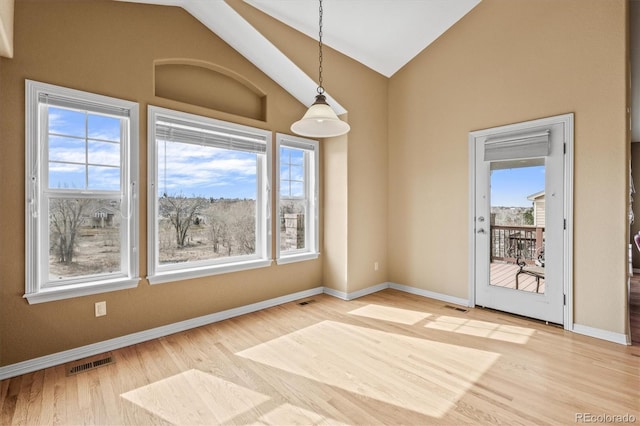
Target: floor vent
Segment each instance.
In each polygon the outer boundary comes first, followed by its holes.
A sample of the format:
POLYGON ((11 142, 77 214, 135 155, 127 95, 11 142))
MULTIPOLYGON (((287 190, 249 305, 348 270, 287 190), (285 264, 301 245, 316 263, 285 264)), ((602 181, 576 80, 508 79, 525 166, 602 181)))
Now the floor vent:
POLYGON ((311 300, 306 300, 298 303, 298 305, 302 306, 306 305, 317 302, 313 299, 309 299, 311 300))
POLYGON ((452 309, 461 312, 468 312, 468 309, 460 308, 462 307, 457 307, 449 305, 444 305, 445 308, 452 309))
POLYGON ((88 360, 82 360, 78 362, 68 365, 66 369, 66 375, 69 376, 95 369, 99 367, 115 363, 115 357, 110 353, 106 354, 103 354, 95 358, 88 360))

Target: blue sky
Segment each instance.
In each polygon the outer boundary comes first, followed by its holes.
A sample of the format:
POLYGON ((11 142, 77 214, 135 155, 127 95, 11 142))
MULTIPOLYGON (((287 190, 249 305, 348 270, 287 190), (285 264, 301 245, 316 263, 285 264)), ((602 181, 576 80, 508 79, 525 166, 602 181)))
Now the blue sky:
POLYGON ((120 118, 97 115, 55 107, 49 107, 49 144, 48 148, 49 170, 49 188, 63 188, 105 190, 119 191, 120 187, 120 118))
MULTIPOLYGON (((120 187, 120 176, 118 167, 120 162, 120 119, 116 118, 80 112, 49 106, 49 186, 53 188, 69 188, 119 191, 120 187)), ((257 157, 255 153, 234 151, 207 146, 161 141, 158 147, 158 194, 213 197, 218 198, 242 198, 255 199, 257 190, 255 176, 257 157)), ((544 165, 524 168, 493 170, 491 180, 491 191, 492 206, 519 207, 531 207, 531 202, 526 197, 544 189, 544 165)), ((282 196, 303 196, 303 150, 282 148, 280 172, 282 196)))
POLYGON ((519 168, 494 170, 491 173, 491 206, 516 207, 532 207, 532 202, 527 200, 527 196, 544 190, 544 178, 545 170, 544 166, 535 166, 519 168))
MULTIPOLYGON (((49 106, 49 186, 53 188, 66 188, 119 191, 120 187, 120 119, 49 106)), ((239 198, 256 199, 257 190, 255 173, 258 159, 256 154, 199 145, 160 141, 158 145, 158 196, 162 194, 222 198, 239 198)), ((303 150, 282 148, 282 163, 280 173, 289 195, 300 196, 304 186, 299 182, 303 179, 303 150)))
POLYGON ((158 194, 162 196, 165 192, 169 195, 200 196, 218 198, 242 198, 255 199, 257 190, 255 177, 257 157, 256 153, 233 151, 207 146, 201 146, 190 144, 160 141, 158 145, 158 194))
POLYGON ((304 151, 286 147, 282 147, 280 151, 280 189, 281 197, 304 197, 304 151))
MULTIPOLYGON (((163 195, 166 191, 168 195, 180 194, 187 196, 200 196, 218 198, 225 198, 256 199, 257 187, 256 176, 257 154, 198 145, 160 141, 158 145, 158 196, 163 195)), ((283 187, 282 191, 284 196, 285 190, 293 196, 300 196, 303 190, 300 182, 303 178, 303 151, 296 149, 282 148, 280 174, 283 187)))

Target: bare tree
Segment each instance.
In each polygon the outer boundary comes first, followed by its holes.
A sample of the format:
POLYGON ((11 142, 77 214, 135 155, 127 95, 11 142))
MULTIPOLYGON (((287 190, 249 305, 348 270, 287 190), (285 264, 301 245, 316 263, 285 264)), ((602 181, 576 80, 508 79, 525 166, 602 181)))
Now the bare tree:
POLYGON ((58 254, 58 262, 68 265, 73 262, 76 240, 79 228, 83 222, 83 213, 91 201, 79 199, 52 199, 50 202, 50 211, 49 215, 50 229, 50 237, 52 248, 58 254))
POLYGON ((166 195, 159 199, 159 214, 169 219, 175 231, 176 243, 179 248, 184 247, 188 236, 189 227, 194 224, 197 217, 206 207, 210 202, 202 197, 187 197, 181 194, 170 196, 166 195))
POLYGON ((214 253, 218 254, 220 251, 220 244, 224 245, 224 242, 229 240, 229 228, 226 222, 215 216, 210 219, 210 232, 213 249, 214 253))
POLYGON ((242 254, 254 254, 256 249, 255 222, 255 217, 251 212, 244 208, 242 211, 238 211, 239 214, 235 217, 235 221, 234 225, 236 238, 239 244, 239 248, 242 254))

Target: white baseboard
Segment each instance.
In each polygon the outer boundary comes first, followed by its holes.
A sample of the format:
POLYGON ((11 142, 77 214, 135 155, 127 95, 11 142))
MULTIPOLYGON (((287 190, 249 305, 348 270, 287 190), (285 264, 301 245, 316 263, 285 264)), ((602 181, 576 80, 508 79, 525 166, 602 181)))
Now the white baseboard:
POLYGON ((445 302, 465 306, 469 306, 469 300, 430 291, 391 282, 386 282, 357 291, 349 293, 342 292, 337 290, 325 287, 324 289, 324 293, 346 301, 352 300, 389 288, 445 302))
POLYGON ((198 327, 290 302, 323 293, 323 287, 315 288, 227 310, 139 332, 53 354, 5 366, 0 368, 0 380, 58 365, 132 345, 198 327))
POLYGON ((393 288, 402 291, 452 303, 464 305, 464 300, 445 295, 398 284, 386 282, 353 292, 347 293, 325 287, 319 287, 244 306, 223 311, 123 336, 17 363, 0 367, 0 380, 58 365, 154 339, 242 315, 323 293, 348 301, 389 288, 393 288))
POLYGON ((343 300, 349 300, 348 298, 348 294, 331 288, 325 287, 323 289, 323 293, 343 300))
POLYGON ((400 291, 425 297, 445 302, 459 305, 464 306, 469 306, 469 300, 426 290, 399 284, 395 283, 389 283, 389 287, 400 291))
POLYGON ((380 284, 365 288, 354 292, 348 293, 343 292, 333 289, 325 287, 324 289, 324 293, 334 297, 339 298, 346 301, 353 300, 367 295, 372 294, 390 287, 390 283, 385 282, 380 284))
POLYGON ((625 345, 631 345, 631 341, 630 336, 626 334, 613 332, 574 323, 572 331, 576 333, 620 344, 625 345))
POLYGON ((385 289, 389 288, 390 283, 387 282, 365 288, 348 294, 348 299, 346 300, 351 300, 355 299, 371 294, 378 292, 385 289))
MULTIPOLYGON (((391 282, 386 282, 351 293, 347 293, 325 287, 319 287, 219 312, 139 332, 49 355, 5 366, 0 368, 0 381, 9 378, 106 352, 202 326, 308 297, 324 293, 348 301, 389 288, 449 303, 465 306, 469 306, 469 300, 391 282)), ((624 334, 611 332, 574 323, 573 332, 625 345, 631 345, 630 337, 624 334)))

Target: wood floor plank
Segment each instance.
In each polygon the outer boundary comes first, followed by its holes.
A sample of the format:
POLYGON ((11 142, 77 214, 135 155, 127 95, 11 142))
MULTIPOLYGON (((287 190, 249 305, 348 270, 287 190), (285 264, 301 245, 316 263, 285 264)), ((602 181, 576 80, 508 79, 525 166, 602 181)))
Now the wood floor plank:
POLYGON ((31 386, 29 397, 27 403, 26 424, 37 424, 40 420, 41 412, 43 411, 43 407, 46 407, 43 402, 44 382, 45 370, 41 370, 33 373, 33 379, 31 386))
POLYGON ((16 406, 19 398, 24 398, 24 396, 20 394, 20 390, 23 379, 26 376, 19 376, 8 380, 7 389, 3 396, 2 410, 0 413, 0 424, 4 425, 7 424, 20 424, 14 421, 16 410, 16 406))
POLYGON ((9 385, 12 382, 9 380, 2 380, 4 381, 0 381, 0 419, 4 410, 5 403, 8 403, 8 399, 9 385))
MULTIPOLYGON (((19 397, 16 402, 14 416, 15 421, 20 424, 28 424, 29 412, 31 408, 30 403, 32 391, 32 387, 36 374, 41 372, 35 372, 24 375, 19 391, 19 397)), ((38 392, 35 389, 34 392, 38 392)), ((33 408, 37 410, 37 407, 33 408)))
POLYGON ((640 350, 575 334, 532 320, 478 308, 460 312, 438 301, 389 289, 348 302, 325 295, 314 296, 307 305, 291 303, 114 351, 116 363, 67 377, 62 365, 0 382, 0 425, 95 424, 158 425, 181 424, 466 424, 573 424, 580 413, 631 415, 640 421, 640 350))
POLYGON ((54 424, 54 409, 41 409, 44 407, 52 407, 56 406, 55 381, 56 368, 52 368, 43 370, 42 397, 40 407, 34 406, 31 408, 38 411, 38 417, 31 424, 54 424))

